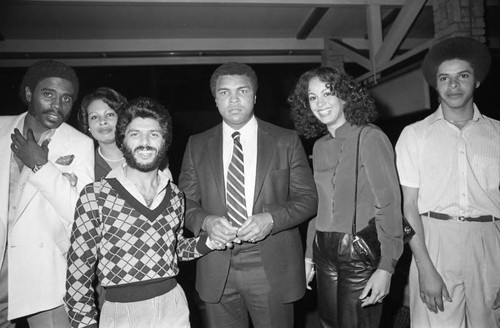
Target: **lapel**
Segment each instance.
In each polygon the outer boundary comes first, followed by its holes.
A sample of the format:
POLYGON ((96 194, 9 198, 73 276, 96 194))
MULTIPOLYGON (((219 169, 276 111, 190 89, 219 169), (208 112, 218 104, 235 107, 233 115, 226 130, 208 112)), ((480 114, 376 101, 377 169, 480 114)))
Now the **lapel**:
MULTIPOLYGON (((0 181, 3 181, 0 185, 0 204, 9 204, 9 194, 10 172, 10 167, 12 152, 10 148, 11 143, 11 138, 10 136, 13 132, 14 128, 18 125, 21 120, 23 120, 27 113, 16 116, 4 117, 0 118, 0 151, 3 158, 0 162, 0 181)), ((8 217, 8 206, 2 205, 4 206, 0 206, 0 224, 4 226, 1 228, 6 230, 8 217)))
POLYGON ((68 126, 66 123, 62 123, 60 127, 56 129, 55 133, 54 133, 48 146, 49 152, 48 160, 54 163, 56 162, 58 158, 64 155, 74 154, 74 152, 68 147, 72 145, 67 143, 68 133, 68 126))
MULTIPOLYGON (((67 147, 66 146, 64 136, 64 131, 60 131, 65 129, 64 123, 58 128, 57 128, 48 146, 49 150, 48 161, 54 163, 56 162, 57 158, 63 154, 67 147)), ((14 226, 17 221, 26 209, 32 200, 39 191, 30 183, 26 182, 19 201, 17 213, 16 217, 11 225, 14 226)), ((25 167, 20 177, 21 181, 29 179, 29 177, 34 173, 31 173, 30 169, 25 167)))
POLYGON ((225 189, 223 167, 222 134, 222 123, 214 129, 214 134, 207 139, 210 162, 210 164, 214 178, 215 184, 221 200, 225 204, 225 189))
MULTIPOLYGON (((16 224, 20 217, 24 212, 33 198, 39 191, 30 183, 26 182, 23 189, 20 197, 16 215, 11 225, 11 228, 16 224)), ((21 173, 19 182, 22 183, 27 180, 28 180, 32 173, 30 169, 26 167, 24 167, 21 173)))
POLYGON ((276 142, 275 138, 271 135, 266 123, 259 119, 258 120, 257 147, 257 155, 256 178, 255 184, 254 203, 254 207, 257 202, 258 197, 259 197, 262 190, 263 184, 268 172, 271 161, 274 156, 275 151, 278 151, 274 146, 276 142))

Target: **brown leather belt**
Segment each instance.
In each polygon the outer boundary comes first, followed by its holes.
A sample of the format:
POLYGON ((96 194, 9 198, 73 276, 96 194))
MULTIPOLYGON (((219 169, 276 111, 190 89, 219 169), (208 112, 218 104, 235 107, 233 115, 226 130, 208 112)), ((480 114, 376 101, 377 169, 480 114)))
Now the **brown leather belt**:
POLYGON ((485 215, 477 217, 452 216, 446 214, 429 211, 421 214, 422 215, 441 220, 453 220, 465 222, 490 222, 499 221, 500 219, 495 217, 492 215, 485 215))

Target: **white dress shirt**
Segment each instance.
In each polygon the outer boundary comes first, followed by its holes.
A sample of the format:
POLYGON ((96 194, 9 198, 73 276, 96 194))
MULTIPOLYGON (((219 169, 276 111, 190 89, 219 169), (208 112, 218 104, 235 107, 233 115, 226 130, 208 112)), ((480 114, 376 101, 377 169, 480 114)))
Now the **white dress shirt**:
MULTIPOLYGON (((245 193, 247 215, 250 216, 253 214, 253 208, 255 188, 257 157, 257 138, 258 124, 254 115, 241 129, 237 130, 240 134, 240 142, 242 146, 244 159, 245 193)), ((227 174, 233 151, 233 147, 234 143, 232 135, 236 130, 233 129, 223 121, 223 163, 225 182, 227 185, 227 174)))

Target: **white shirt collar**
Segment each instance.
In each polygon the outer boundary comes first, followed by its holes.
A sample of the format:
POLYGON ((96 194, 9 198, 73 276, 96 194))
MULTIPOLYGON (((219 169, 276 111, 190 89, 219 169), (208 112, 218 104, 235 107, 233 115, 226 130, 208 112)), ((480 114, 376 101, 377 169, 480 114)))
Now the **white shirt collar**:
POLYGON ((258 123, 256 118, 254 114, 252 117, 243 127, 238 130, 235 130, 227 124, 224 120, 222 125, 223 131, 223 137, 226 138, 232 138, 231 136, 233 132, 238 131, 239 131, 241 135, 241 139, 245 139, 248 135, 257 130, 258 123))

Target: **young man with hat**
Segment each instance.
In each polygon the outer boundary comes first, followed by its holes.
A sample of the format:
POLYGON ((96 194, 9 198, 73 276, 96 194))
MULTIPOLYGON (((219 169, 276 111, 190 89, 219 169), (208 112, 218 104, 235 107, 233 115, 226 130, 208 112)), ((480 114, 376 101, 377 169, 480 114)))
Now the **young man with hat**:
POLYGON ((21 98, 28 108, 27 112, 17 116, 0 116, 0 149, 3 159, 0 164, 0 327, 13 327, 11 320, 22 317, 26 318, 31 328, 69 327, 69 322, 63 304, 65 289, 66 256, 69 245, 69 237, 73 220, 75 206, 80 190, 93 180, 93 141, 64 122, 69 115, 78 93, 78 79, 73 69, 59 62, 49 60, 37 62, 28 69, 23 79, 20 91, 21 98))
POLYGON ((440 42, 431 48, 424 60, 422 68, 426 80, 439 94, 440 105, 435 112, 423 120, 410 125, 403 130, 396 146, 397 164, 404 197, 404 213, 417 232, 410 243, 414 258, 410 271, 410 306, 412 327, 500 327, 500 122, 482 114, 473 101, 473 94, 487 75, 491 60, 486 46, 477 40, 465 37, 454 37, 440 42))

